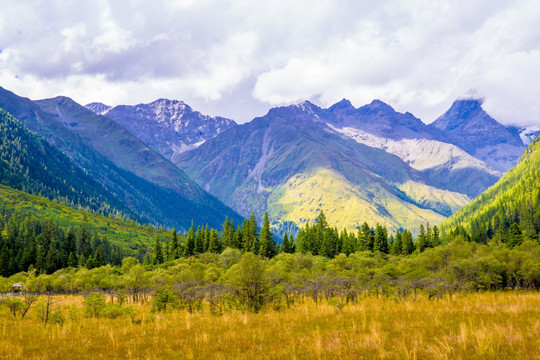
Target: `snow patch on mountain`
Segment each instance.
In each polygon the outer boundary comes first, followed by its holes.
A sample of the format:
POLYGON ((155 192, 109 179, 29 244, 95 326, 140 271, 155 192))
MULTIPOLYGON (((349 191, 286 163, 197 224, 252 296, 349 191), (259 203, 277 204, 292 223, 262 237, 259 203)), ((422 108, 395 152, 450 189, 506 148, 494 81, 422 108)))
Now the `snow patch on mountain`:
POLYGON ((519 132, 520 136, 522 140, 525 145, 529 145, 533 140, 540 136, 540 125, 532 125, 534 126, 530 126, 520 129, 519 132))
POLYGON ((326 124, 332 129, 360 143, 372 147, 381 149, 389 153, 396 155, 413 168, 419 170, 425 170, 441 166, 445 166, 452 170, 464 168, 475 168, 491 174, 500 177, 502 174, 454 145, 433 140, 421 139, 409 139, 393 140, 377 136, 352 127, 337 128, 330 124, 326 124))

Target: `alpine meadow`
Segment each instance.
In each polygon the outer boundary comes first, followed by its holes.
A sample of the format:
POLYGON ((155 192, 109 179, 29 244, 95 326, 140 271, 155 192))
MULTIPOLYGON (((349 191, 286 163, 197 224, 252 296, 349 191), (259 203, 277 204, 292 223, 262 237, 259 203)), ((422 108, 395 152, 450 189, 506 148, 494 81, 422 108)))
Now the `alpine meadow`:
POLYGON ((532 0, 511 3, 392 0, 373 4, 324 0, 205 2, 158 0, 148 4, 135 1, 5 3, 0 16, 0 359, 540 359, 540 76, 539 69, 540 7, 532 0))

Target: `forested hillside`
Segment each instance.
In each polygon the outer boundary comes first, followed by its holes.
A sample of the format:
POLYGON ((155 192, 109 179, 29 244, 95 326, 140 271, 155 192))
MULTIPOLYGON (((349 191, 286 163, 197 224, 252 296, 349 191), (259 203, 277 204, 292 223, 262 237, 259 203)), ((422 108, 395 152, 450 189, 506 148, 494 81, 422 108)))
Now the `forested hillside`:
POLYGON ((154 228, 140 225, 135 222, 112 218, 77 210, 63 204, 0 185, 0 275, 7 276, 20 271, 28 271, 30 264, 40 272, 49 273, 68 266, 95 267, 106 263, 119 264, 124 256, 136 256, 142 260, 150 251, 151 245, 158 236, 167 239, 173 235, 154 228), (72 252, 71 260, 67 262, 72 252))
POLYGON ((91 211, 96 211, 106 214, 123 212, 133 218, 134 214, 100 184, 86 174, 79 168, 66 156, 53 147, 46 141, 26 129, 19 121, 0 109, 0 183, 29 193, 61 201, 73 207, 81 207, 91 211))
POLYGON ((147 147, 134 136, 109 119, 95 114, 69 99, 63 97, 38 102, 40 106, 26 98, 20 97, 0 87, 0 107, 7 111, 20 121, 26 128, 34 132, 70 158, 74 163, 105 188, 145 222, 183 229, 187 229, 193 221, 219 226, 226 214, 239 220, 239 216, 214 197, 208 194, 187 177, 184 173, 158 154, 147 147))
POLYGON ((466 231, 473 241, 484 243, 491 239, 501 242, 506 242, 511 246, 517 245, 526 239, 537 239, 540 232, 540 141, 537 139, 529 145, 516 166, 509 171, 493 186, 469 204, 461 209, 441 226, 450 234, 457 234, 466 231))

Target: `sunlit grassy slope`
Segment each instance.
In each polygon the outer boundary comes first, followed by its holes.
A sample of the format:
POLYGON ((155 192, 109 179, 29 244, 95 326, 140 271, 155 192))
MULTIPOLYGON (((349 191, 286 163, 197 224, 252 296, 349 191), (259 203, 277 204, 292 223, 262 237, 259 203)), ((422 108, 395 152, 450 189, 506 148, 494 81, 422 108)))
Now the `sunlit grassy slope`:
POLYGON ((360 189, 352 184, 343 176, 335 171, 328 169, 320 169, 316 172, 298 174, 289 179, 285 184, 273 190, 268 199, 268 205, 270 216, 301 223, 307 221, 311 223, 317 217, 320 210, 324 210, 329 222, 340 229, 345 228, 352 231, 365 221, 373 225, 377 223, 383 224, 392 229, 397 229, 401 227, 416 229, 420 224, 428 221, 433 224, 441 222, 445 217, 431 210, 421 208, 404 200, 400 199, 389 193, 382 187, 374 185, 360 189))
POLYGON ((80 297, 57 297, 54 305, 65 317, 65 323, 43 326, 32 309, 24 320, 12 318, 5 307, 0 310, 0 359, 274 359, 531 359, 538 359, 540 346, 540 293, 485 293, 468 295, 459 298, 428 301, 422 298, 400 301, 372 298, 363 299, 356 304, 346 306, 341 310, 327 303, 316 306, 310 301, 280 311, 270 310, 255 314, 231 311, 219 317, 205 311, 191 314, 184 310, 171 313, 150 314, 149 305, 135 305, 136 316, 110 319, 83 318, 80 297))
POLYGON ((438 224, 454 210, 467 201, 467 196, 436 189, 427 175, 412 168, 396 156, 379 149, 368 147, 336 132, 321 122, 319 118, 301 106, 291 106, 271 110, 267 115, 229 130, 193 150, 179 156, 177 165, 208 191, 246 217, 253 211, 260 218, 268 210, 272 221, 291 221, 301 225, 306 221, 312 221, 321 209, 328 213, 329 221, 340 228, 353 229, 365 221, 373 225, 378 222, 386 225, 393 230, 400 228, 416 229, 420 223, 438 224))
POLYGON ((122 247, 129 253, 129 249, 134 250, 138 245, 143 244, 148 246, 153 243, 157 234, 166 235, 152 227, 139 226, 137 223, 110 218, 77 210, 54 201, 50 201, 42 197, 30 195, 24 192, 0 185, 0 208, 6 211, 20 214, 24 213, 34 216, 40 220, 44 220, 48 219, 56 221, 61 227, 65 229, 71 225, 75 228, 79 228, 86 223, 90 231, 95 231, 99 234, 104 235, 114 244, 122 247))
POLYGON ((540 219, 540 141, 537 139, 528 146, 519 162, 511 169, 493 186, 457 212, 444 223, 444 228, 451 228, 461 224, 467 228, 474 222, 480 222, 486 225, 502 219, 512 222, 517 221, 525 231, 529 232, 527 228, 535 225, 535 219, 540 219))

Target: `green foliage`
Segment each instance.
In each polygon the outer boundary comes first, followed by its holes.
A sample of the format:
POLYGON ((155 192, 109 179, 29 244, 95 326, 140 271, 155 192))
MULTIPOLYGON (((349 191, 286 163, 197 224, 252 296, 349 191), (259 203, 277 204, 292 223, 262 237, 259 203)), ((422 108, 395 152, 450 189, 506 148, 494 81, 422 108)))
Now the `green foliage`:
POLYGON ((19 271, 25 271, 32 265, 41 271, 53 272, 62 267, 87 266, 100 266, 106 263, 119 264, 124 256, 143 254, 148 253, 151 242, 158 235, 169 239, 170 234, 148 226, 142 226, 133 222, 115 219, 74 209, 70 207, 0 185, 0 229, 5 228, 5 239, 0 230, 0 275, 7 276, 19 271))
POLYGON ((259 254, 266 257, 270 258, 274 257, 277 253, 277 243, 273 239, 273 235, 271 231, 270 226, 269 220, 267 211, 265 212, 263 222, 263 224, 260 235, 260 247, 259 254))
POLYGON ((264 261, 253 253, 247 252, 241 258, 239 262, 230 269, 229 282, 236 290, 236 292, 241 300, 251 310, 255 312, 259 311, 262 307, 264 303, 265 295, 268 290, 268 281, 266 275, 266 267, 264 261))
POLYGON ((98 318, 102 317, 112 319, 117 318, 123 316, 129 316, 133 314, 133 308, 128 306, 126 307, 118 303, 116 304, 106 302, 106 297, 102 294, 97 292, 93 292, 85 297, 83 304, 83 310, 85 317, 98 318))
POLYGON ((461 209, 441 225, 447 241, 462 236, 473 242, 485 243, 491 240, 498 242, 504 242, 513 247, 528 239, 538 240, 540 231, 540 142, 537 138, 527 148, 517 165, 510 170, 493 186, 469 204, 461 209))
POLYGON ((177 306, 179 301, 178 297, 174 293, 172 289, 167 287, 157 290, 154 294, 152 301, 152 309, 155 311, 167 311, 167 306, 172 307, 177 306))

